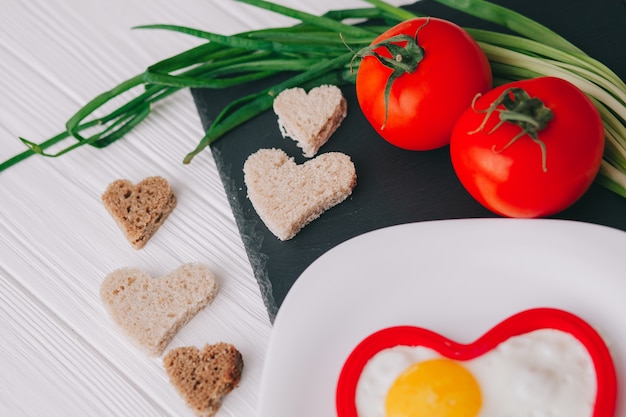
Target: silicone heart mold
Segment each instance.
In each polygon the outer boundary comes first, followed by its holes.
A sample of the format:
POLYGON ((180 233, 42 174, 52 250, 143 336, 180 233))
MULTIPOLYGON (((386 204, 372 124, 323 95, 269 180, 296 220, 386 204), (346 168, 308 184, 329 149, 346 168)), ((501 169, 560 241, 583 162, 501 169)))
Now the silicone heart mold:
POLYGON ((509 338, 542 329, 556 329, 570 334, 580 341, 587 350, 592 360, 596 375, 597 389, 593 414, 589 417, 613 417, 615 410, 617 388, 615 368, 609 351, 602 338, 590 325, 580 318, 563 310, 548 308, 538 308, 521 312, 501 322, 471 344, 460 344, 430 330, 409 326, 400 326, 383 329, 367 337, 355 348, 346 361, 338 379, 336 397, 337 417, 357 417, 355 398, 358 381, 367 362, 379 351, 397 346, 421 346, 435 350, 442 356, 457 361, 468 361, 491 351, 509 338))

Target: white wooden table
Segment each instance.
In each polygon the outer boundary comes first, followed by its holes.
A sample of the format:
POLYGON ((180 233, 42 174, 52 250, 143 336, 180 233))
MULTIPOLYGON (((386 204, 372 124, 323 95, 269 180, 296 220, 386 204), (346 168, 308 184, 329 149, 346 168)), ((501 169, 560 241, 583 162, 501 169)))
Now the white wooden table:
MULTIPOLYGON (((271 326, 209 149, 188 165, 181 164, 184 155, 195 147, 203 132, 189 91, 182 91, 158 105, 149 119, 120 141, 100 151, 87 146, 56 159, 33 157, 0 174, 0 416, 188 416, 193 415, 166 378, 161 359, 148 357, 125 338, 105 312, 99 298, 100 283, 107 274, 123 266, 138 266, 158 278, 185 262, 202 262, 212 267, 222 287, 213 304, 198 314, 174 339, 168 348, 226 341, 235 344, 244 356, 245 366, 241 386, 227 397, 219 416, 254 416, 271 326), (99 199, 109 182, 122 177, 135 182, 152 175, 160 175, 169 180, 179 200, 175 211, 142 251, 131 248, 99 199)), ((170 23, 230 34, 246 30, 292 23, 289 19, 229 0, 28 0, 3 0, 0 15, 0 161, 26 149, 17 136, 40 142, 61 131, 67 118, 94 96, 143 71, 148 65, 200 43, 198 39, 170 32, 130 29, 141 24, 170 23)), ((317 14, 329 9, 366 5, 358 0, 320 1, 303 4, 297 0, 280 1, 317 14)))

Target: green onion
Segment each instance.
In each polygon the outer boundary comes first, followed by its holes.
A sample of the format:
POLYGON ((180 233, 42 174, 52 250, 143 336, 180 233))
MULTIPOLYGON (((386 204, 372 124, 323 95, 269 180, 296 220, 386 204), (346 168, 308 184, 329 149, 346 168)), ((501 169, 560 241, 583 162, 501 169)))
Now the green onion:
MULTIPOLYGON (((195 148, 182 161, 187 164, 200 152, 231 130, 271 108, 274 97, 284 89, 294 87, 312 88, 323 83, 354 84, 358 61, 353 60, 355 50, 359 50, 391 26, 418 15, 379 0, 364 0, 373 7, 337 10, 318 16, 262 0, 237 0, 244 3, 297 19, 300 23, 291 26, 258 30, 227 36, 187 27, 164 24, 141 26, 136 28, 166 30, 200 38, 208 42, 151 65, 144 72, 128 79, 112 89, 96 97, 81 108, 68 120, 64 131, 39 144, 20 137, 28 149, 0 164, 0 172, 35 154, 53 157, 59 156, 84 145, 104 147, 120 139, 149 115, 153 104, 184 88, 202 88, 217 89, 249 84, 254 81, 288 72, 294 75, 265 90, 251 92, 227 105, 215 119, 195 148), (95 118, 94 113, 114 99, 130 92, 136 93, 122 105, 104 116, 95 118), (67 140, 74 142, 55 153, 47 153, 46 149, 67 140), (358 19, 359 25, 344 23, 349 19, 358 19)), ((554 31, 518 13, 484 0, 435 0, 448 7, 502 26, 514 35, 472 28, 465 28, 477 41, 490 61, 496 84, 547 75, 563 78, 575 84, 591 98, 601 114, 606 134, 605 154, 596 182, 626 198, 626 83, 605 65, 589 56, 554 31)))
POLYGON ((481 19, 500 25, 527 38, 545 43, 545 44, 573 53, 577 53, 584 54, 581 50, 551 30, 540 24, 518 13, 487 1, 483 0, 434 0, 439 3, 481 19))

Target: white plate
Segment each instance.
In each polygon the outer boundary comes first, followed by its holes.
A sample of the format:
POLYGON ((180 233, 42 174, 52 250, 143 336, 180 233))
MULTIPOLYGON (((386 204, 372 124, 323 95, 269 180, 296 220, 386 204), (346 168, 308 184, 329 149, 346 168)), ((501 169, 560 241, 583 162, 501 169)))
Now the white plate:
POLYGON ((276 317, 267 353, 259 402, 259 417, 306 417, 335 416, 335 384, 346 357, 363 338, 384 327, 406 324, 429 328, 459 342, 468 343, 508 316, 531 307, 553 307, 565 309, 584 318, 604 336, 611 348, 618 373, 618 402, 616 417, 625 415, 626 384, 619 384, 626 359, 626 232, 584 223, 554 220, 472 219, 425 222, 391 227, 362 235, 333 248, 308 267, 290 290, 276 317))

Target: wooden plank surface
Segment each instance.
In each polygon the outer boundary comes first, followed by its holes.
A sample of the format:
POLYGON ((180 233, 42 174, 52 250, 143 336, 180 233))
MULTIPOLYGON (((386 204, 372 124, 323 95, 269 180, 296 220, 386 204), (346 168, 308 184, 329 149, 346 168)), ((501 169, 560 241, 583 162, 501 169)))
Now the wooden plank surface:
MULTIPOLYGON (((99 286, 105 275, 122 266, 138 266, 159 277, 185 262, 204 262, 213 269, 222 287, 216 299, 179 333, 168 348, 225 341, 235 344, 242 352, 246 366, 240 387, 226 400, 220 416, 254 415, 264 358, 271 327, 210 151, 205 152, 187 167, 181 163, 183 156, 194 148, 203 131, 189 91, 183 91, 154 108, 154 115, 125 139, 103 150, 85 147, 58 159, 32 158, 0 174, 0 412, 1 416, 193 416, 169 382, 159 358, 150 358, 131 345, 105 313, 98 296, 99 286), (144 249, 138 252, 128 244, 99 200, 107 185, 118 177, 136 182, 152 174, 168 178, 179 200, 175 211, 144 249)), ((170 23, 208 29, 225 34, 277 24, 282 18, 232 1, 183 0, 179 1, 114 0, 105 2, 93 0, 4 0, 0 20, 0 161, 26 149, 17 136, 39 142, 61 131, 67 118, 94 96, 143 71, 150 64, 200 43, 197 39, 169 32, 130 30, 135 24, 170 23)))

